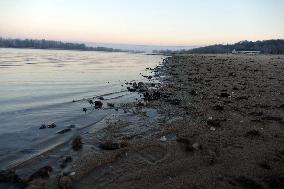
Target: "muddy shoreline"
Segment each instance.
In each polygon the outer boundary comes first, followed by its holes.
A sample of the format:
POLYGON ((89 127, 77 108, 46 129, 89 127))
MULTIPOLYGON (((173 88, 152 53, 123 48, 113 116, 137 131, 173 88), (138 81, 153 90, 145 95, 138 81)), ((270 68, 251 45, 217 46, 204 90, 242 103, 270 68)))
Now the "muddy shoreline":
POLYGON ((63 155, 48 162, 43 161, 44 157, 36 159, 29 164, 16 168, 16 173, 22 177, 20 182, 11 171, 9 178, 12 182, 6 184, 14 188, 74 188, 78 189, 91 188, 284 188, 284 56, 271 56, 267 55, 255 56, 229 55, 185 55, 166 58, 160 66, 152 70, 154 75, 149 78, 149 83, 128 83, 128 91, 139 92, 144 100, 139 99, 132 103, 117 105, 118 112, 105 118, 82 135, 82 149, 73 151, 71 141, 67 145, 63 155), (52 171, 45 170, 48 176, 41 174, 33 179, 27 181, 33 172, 44 166, 52 166, 52 171), (150 82, 153 78, 162 81, 162 85, 150 82), (67 157, 71 158, 63 169, 61 165, 67 157), (31 164, 37 165, 31 172, 31 164))

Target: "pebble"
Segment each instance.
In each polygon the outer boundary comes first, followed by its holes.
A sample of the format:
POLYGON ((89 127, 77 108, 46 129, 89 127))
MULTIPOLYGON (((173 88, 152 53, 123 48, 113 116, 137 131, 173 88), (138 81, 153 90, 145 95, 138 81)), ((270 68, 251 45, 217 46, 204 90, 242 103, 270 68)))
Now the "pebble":
POLYGON ((71 178, 67 176, 62 176, 59 180, 58 185, 60 189, 73 189, 74 187, 73 188, 73 183, 71 178))
POLYGON ((160 139, 160 141, 165 142, 167 141, 167 138, 164 136, 163 135, 160 139))

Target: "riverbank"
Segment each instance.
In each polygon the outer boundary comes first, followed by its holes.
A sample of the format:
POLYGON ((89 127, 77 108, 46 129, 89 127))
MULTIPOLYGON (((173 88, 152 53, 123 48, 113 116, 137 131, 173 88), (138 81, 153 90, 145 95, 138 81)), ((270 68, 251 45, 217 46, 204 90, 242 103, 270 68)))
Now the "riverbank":
POLYGON ((163 83, 128 83, 128 90, 142 95, 143 101, 139 99, 131 103, 115 104, 117 112, 107 117, 100 122, 89 127, 75 144, 79 149, 71 150, 75 143, 70 141, 58 150, 65 153, 47 162, 43 161, 57 152, 51 152, 35 159, 23 166, 16 168, 18 173, 25 181, 17 184, 26 183, 28 179, 29 188, 120 188, 283 188, 284 164, 284 56, 249 56, 227 55, 190 55, 169 57, 165 60, 162 65, 152 70, 155 78, 163 83), (50 166, 41 171, 31 178, 32 173, 44 166, 50 166), (36 166, 31 170, 31 164, 36 166))

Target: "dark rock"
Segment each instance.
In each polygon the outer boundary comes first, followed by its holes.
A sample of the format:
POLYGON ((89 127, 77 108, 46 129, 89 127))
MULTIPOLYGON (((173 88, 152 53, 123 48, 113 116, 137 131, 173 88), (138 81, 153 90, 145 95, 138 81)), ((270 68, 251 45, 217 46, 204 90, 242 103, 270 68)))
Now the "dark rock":
POLYGON ((104 150, 116 150, 120 148, 120 147, 119 143, 107 142, 99 144, 99 148, 100 148, 104 150))
POLYGON ((245 189, 265 189, 262 186, 253 180, 244 176, 241 176, 235 179, 240 186, 245 189))
POLYGON ((251 130, 245 133, 247 134, 243 135, 246 137, 259 137, 260 136, 260 132, 254 129, 252 130, 251 130))
POLYGON ((136 92, 136 89, 135 88, 127 87, 127 90, 130 92, 136 92))
POLYGON ((139 82, 138 85, 138 87, 139 89, 144 87, 144 83, 143 82, 139 82))
POLYGON ((103 104, 101 101, 97 101, 93 102, 95 103, 95 108, 100 109, 98 108, 102 108, 103 104))
POLYGON ((81 136, 79 136, 75 137, 75 138, 72 142, 72 146, 73 150, 77 151, 82 149, 82 140, 81 136))
POLYGON ((242 97, 237 97, 236 100, 248 100, 248 97, 246 96, 240 96, 242 97))
POLYGON ((97 98, 100 100, 105 100, 104 97, 101 96, 97 98))
POLYGON ((138 85, 135 81, 132 86, 134 89, 138 89, 138 85))
POLYGON ((123 141, 121 142, 120 143, 120 148, 126 148, 128 146, 128 142, 127 141, 123 141))
POLYGON ((60 166, 62 169, 66 168, 68 163, 72 162, 72 157, 70 156, 65 157, 62 161, 62 162, 60 166))
POLYGON ((46 129, 48 127, 44 124, 43 123, 39 129, 46 129))
POLYGON ((58 134, 63 134, 68 132, 72 130, 71 128, 68 128, 61 130, 56 133, 58 134))
POLYGON ((220 96, 222 98, 226 98, 230 97, 230 94, 226 93, 221 93, 220 96))
POLYGON ((233 90, 240 90, 236 87, 233 87, 233 90))
POLYGON ((184 137, 177 137, 176 141, 180 143, 186 144, 190 144, 191 143, 189 139, 184 137))
POLYGON ((264 181, 269 185, 271 189, 283 189, 284 187, 284 177, 282 176, 276 175, 278 176, 272 175, 274 176, 269 176, 264 178, 264 181))
POLYGON ((68 128, 72 129, 76 127, 75 125, 72 125, 68 126, 68 128))
POLYGON ((223 111, 224 109, 224 107, 220 105, 215 105, 214 107, 213 105, 213 110, 218 111, 223 111))
POLYGON ((180 99, 173 99, 173 101, 172 99, 170 103, 173 105, 180 105, 181 101, 180 99))
POLYGON ((92 105, 93 104, 94 104, 93 100, 89 99, 88 102, 88 103, 92 105))
POLYGON ((116 107, 115 106, 115 104, 113 103, 107 103, 108 106, 112 108, 116 107))
POLYGON ((137 106, 139 107, 143 107, 144 105, 144 103, 140 102, 138 102, 137 106))
POLYGON ((262 120, 275 121, 280 121, 284 118, 281 117, 271 116, 266 116, 261 118, 262 120))
POLYGON ((271 169, 270 165, 265 161, 261 162, 258 164, 261 168, 269 170, 271 169))
POLYGON ((73 183, 71 178, 68 176, 63 176, 59 178, 58 185, 59 189, 74 189, 73 183))
POLYGON ((158 91, 150 91, 152 92, 148 92, 144 93, 144 100, 147 101, 152 101, 157 100, 161 98, 161 93, 158 91))
POLYGON ((207 124, 210 126, 217 127, 221 127, 221 121, 223 120, 216 119, 214 120, 207 120, 207 124))
POLYGON ((284 109, 284 104, 283 104, 279 106, 279 108, 284 109))
POLYGON ((249 115, 254 116, 262 116, 263 114, 262 110, 261 112, 253 112, 249 113, 249 115))
POLYGON ((31 180, 42 178, 40 179, 45 179, 49 178, 50 174, 53 170, 52 167, 48 166, 43 167, 41 168, 29 177, 29 181, 33 181, 31 180))
POLYGON ((199 94, 194 90, 192 90, 188 93, 193 96, 197 96, 199 94))
POLYGON ((0 171, 0 183, 17 183, 21 182, 21 180, 17 174, 16 174, 14 170, 6 170, 4 171, 0 171))
POLYGON ((83 108, 82 110, 86 113, 87 112, 87 108, 83 108))
POLYGON ((55 128, 56 126, 56 124, 54 123, 51 124, 46 127, 51 128, 55 128))

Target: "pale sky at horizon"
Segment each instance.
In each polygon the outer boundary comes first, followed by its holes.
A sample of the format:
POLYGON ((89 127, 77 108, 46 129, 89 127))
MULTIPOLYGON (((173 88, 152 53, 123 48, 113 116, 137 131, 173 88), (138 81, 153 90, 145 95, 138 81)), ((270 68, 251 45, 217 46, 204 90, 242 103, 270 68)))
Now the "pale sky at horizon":
POLYGON ((116 0, 4 0, 0 0, 0 36, 14 38, 28 38, 58 40, 69 41, 79 41, 103 43, 137 44, 156 45, 203 45, 219 43, 231 43, 246 40, 284 39, 284 0, 278 0, 198 0, 116 0))

